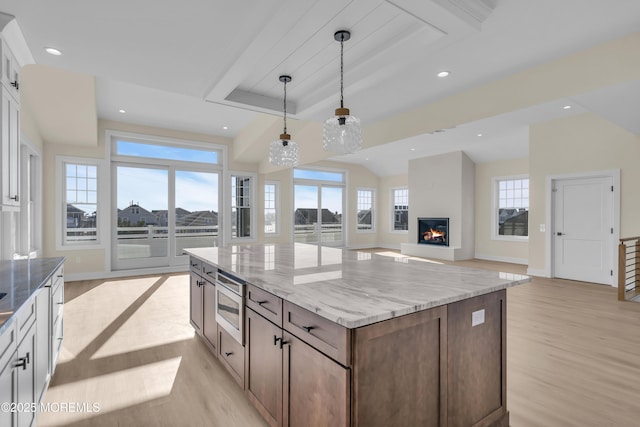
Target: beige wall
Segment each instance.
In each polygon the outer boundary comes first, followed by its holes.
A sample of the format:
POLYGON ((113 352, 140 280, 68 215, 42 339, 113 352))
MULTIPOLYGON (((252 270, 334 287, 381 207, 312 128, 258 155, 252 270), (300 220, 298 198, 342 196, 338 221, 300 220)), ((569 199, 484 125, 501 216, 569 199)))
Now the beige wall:
MULTIPOLYGON (((493 204, 492 179, 498 177, 504 177, 516 175, 529 175, 529 158, 521 158, 476 164, 475 195, 475 233, 476 239, 475 250, 477 258, 507 261, 526 264, 529 252, 529 246, 527 241, 513 242, 492 239, 492 229, 491 225, 493 204)), ((531 234, 536 230, 530 230, 531 234)))
MULTIPOLYGON (((536 272, 545 270, 546 264, 545 233, 538 232, 539 224, 545 224, 546 212, 546 180, 549 175, 554 175, 620 169, 621 173, 621 224, 620 237, 640 235, 640 220, 637 215, 640 210, 640 196, 637 191, 640 180, 640 169, 637 164, 640 157, 640 137, 632 134, 590 112, 580 115, 548 122, 531 126, 529 166, 530 182, 530 206, 529 227, 531 231, 529 241, 529 268, 536 272)), ((548 233, 551 226, 546 226, 548 233)))
MULTIPOLYGON (((378 230, 378 246, 396 249, 400 250, 400 244, 409 242, 409 235, 405 232, 392 232, 392 219, 391 217, 393 204, 391 190, 398 187, 408 187, 409 183, 408 174, 404 175, 387 176, 379 178, 378 199, 378 217, 379 221, 377 222, 378 230)), ((409 193, 409 203, 411 206, 412 195, 409 193)))

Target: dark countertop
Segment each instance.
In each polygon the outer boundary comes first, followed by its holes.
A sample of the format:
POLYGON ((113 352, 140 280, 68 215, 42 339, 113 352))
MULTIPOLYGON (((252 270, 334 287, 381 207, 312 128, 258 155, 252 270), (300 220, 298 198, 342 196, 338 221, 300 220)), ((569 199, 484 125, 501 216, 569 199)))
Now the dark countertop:
POLYGON ((0 300, 0 334, 10 324, 14 314, 36 291, 44 285, 54 273, 63 263, 65 257, 58 257, 56 258, 37 258, 25 260, 0 261, 0 295, 5 294, 0 300))

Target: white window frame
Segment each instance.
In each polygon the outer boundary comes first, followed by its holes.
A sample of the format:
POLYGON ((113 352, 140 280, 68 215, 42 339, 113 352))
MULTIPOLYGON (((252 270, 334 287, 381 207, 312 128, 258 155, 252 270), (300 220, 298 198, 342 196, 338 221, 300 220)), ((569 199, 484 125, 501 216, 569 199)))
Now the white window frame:
POLYGON ((355 196, 356 200, 356 216, 355 220, 356 224, 356 232, 365 234, 372 233, 376 233, 376 212, 375 208, 376 204, 376 192, 375 188, 363 187, 357 187, 355 196), (370 207, 371 215, 371 229, 360 229, 357 216, 359 211, 359 191, 366 191, 371 192, 371 209, 370 207))
POLYGON ((56 156, 56 207, 55 212, 56 228, 56 250, 102 249, 106 247, 108 227, 108 208, 103 202, 108 196, 108 183, 106 177, 106 167, 103 159, 63 156, 56 156), (96 166, 97 170, 97 184, 96 207, 97 216, 96 227, 96 240, 83 242, 67 242, 66 237, 66 164, 82 164, 96 166))
MULTIPOLYGON (((529 179, 529 185, 530 181, 529 175, 525 174, 518 175, 515 175, 492 177, 492 200, 491 207, 492 205, 491 222, 492 220, 491 229, 491 239, 499 241, 524 242, 528 242, 530 236, 521 236, 499 235, 498 219, 499 197, 499 191, 498 187, 500 182, 504 181, 524 179, 529 179)), ((529 187, 529 203, 531 194, 529 187)))
POLYGON ((263 189, 263 201, 264 203, 263 216, 266 216, 266 186, 270 185, 274 186, 274 200, 275 220, 275 232, 270 232, 264 231, 264 236, 274 237, 278 237, 280 234, 280 229, 281 225, 280 220, 281 215, 280 212, 280 183, 281 182, 277 181, 268 180, 264 182, 263 189))
POLYGON ((307 185, 318 186, 320 192, 323 186, 330 187, 341 187, 343 193, 342 208, 343 206, 342 220, 343 234, 342 247, 348 247, 350 235, 349 228, 350 223, 349 216, 350 212, 349 207, 350 195, 348 190, 349 186, 349 171, 345 169, 326 167, 310 166, 304 165, 304 166, 293 168, 296 169, 323 172, 337 173, 342 174, 342 181, 321 180, 304 178, 298 178, 294 177, 294 170, 291 171, 291 194, 290 205, 292 209, 291 233, 291 242, 295 242, 295 185, 307 185))
POLYGON ((29 139, 23 135, 21 136, 20 167, 21 202, 20 213, 20 244, 19 246, 21 255, 27 255, 31 258, 41 256, 42 246, 42 158, 40 150, 36 149, 29 139))
POLYGON ((253 172, 239 171, 229 171, 225 183, 225 198, 226 214, 223 219, 224 220, 226 241, 234 243, 249 243, 257 241, 256 233, 257 203, 258 183, 257 174, 253 172), (250 236, 246 237, 232 237, 232 208, 233 210, 231 190, 232 186, 232 181, 234 176, 241 176, 248 177, 251 179, 250 212, 250 236))
MULTIPOLYGON (((407 213, 409 210, 409 190, 408 186, 402 186, 400 187, 394 187, 390 189, 390 223, 389 225, 391 233, 404 234, 408 234, 408 230, 397 230, 393 227, 395 227, 395 192, 398 190, 407 190, 407 213)), ((407 228, 409 225, 407 223, 407 228)))

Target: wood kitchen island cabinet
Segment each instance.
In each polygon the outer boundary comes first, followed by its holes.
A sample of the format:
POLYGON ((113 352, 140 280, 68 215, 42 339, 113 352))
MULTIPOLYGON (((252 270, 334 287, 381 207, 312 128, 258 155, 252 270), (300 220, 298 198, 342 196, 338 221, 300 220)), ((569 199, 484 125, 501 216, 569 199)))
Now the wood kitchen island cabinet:
POLYGON ((505 427, 509 425, 506 390, 506 288, 530 281, 524 276, 417 262, 401 263, 376 255, 358 256, 357 252, 297 244, 266 247, 262 245, 194 249, 190 254, 221 268, 228 268, 248 282, 245 301, 245 350, 244 388, 249 399, 271 426, 360 426, 364 427, 389 426, 505 427), (332 262, 323 263, 323 255, 332 262))

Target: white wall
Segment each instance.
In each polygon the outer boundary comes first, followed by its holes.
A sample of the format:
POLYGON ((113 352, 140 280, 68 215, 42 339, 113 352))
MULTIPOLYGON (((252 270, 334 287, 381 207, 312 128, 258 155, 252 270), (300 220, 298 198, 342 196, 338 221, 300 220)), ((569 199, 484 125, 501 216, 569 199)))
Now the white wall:
MULTIPOLYGON (((530 139, 529 173, 530 177, 529 250, 529 270, 537 272, 546 270, 546 233, 538 232, 539 224, 544 224, 547 210, 546 179, 550 175, 621 169, 621 223, 620 237, 636 236, 640 234, 640 196, 638 192, 640 181, 640 168, 637 163, 640 158, 640 136, 634 135, 594 114, 586 113, 581 115, 547 122, 531 126, 530 139)), ((551 227, 546 227, 548 233, 551 227)))
POLYGON ((493 178, 520 175, 529 175, 529 158, 521 158, 476 164, 475 195, 475 235, 476 239, 475 248, 475 257, 477 258, 527 264, 529 251, 528 241, 508 241, 492 239, 493 178))

